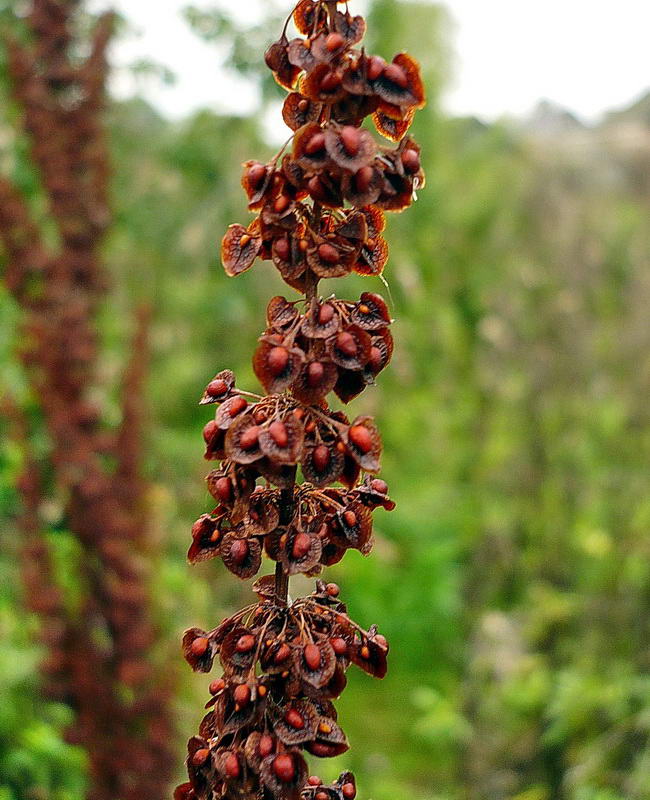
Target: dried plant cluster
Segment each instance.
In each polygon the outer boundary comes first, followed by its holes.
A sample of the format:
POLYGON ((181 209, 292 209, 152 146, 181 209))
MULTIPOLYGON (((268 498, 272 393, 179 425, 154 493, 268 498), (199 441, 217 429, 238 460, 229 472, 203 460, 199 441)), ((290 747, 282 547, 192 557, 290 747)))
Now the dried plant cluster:
POLYGON ((24 507, 18 523, 23 535, 23 572, 28 605, 42 618, 42 635, 48 654, 43 666, 47 694, 71 705, 77 716, 68 736, 88 749, 91 771, 90 797, 96 800, 163 797, 168 785, 172 756, 168 690, 161 689, 152 670, 151 651, 154 638, 144 556, 147 546, 146 486, 141 477, 143 376, 146 365, 146 314, 142 316, 123 382, 121 426, 110 431, 102 422, 101 408, 92 398, 101 394, 97 371, 101 355, 94 317, 107 292, 108 278, 99 252, 111 218, 107 199, 110 169, 103 119, 107 67, 105 54, 112 27, 110 15, 100 18, 88 43, 74 33, 78 3, 71 0, 36 0, 16 11, 15 24, 2 32, 11 88, 46 202, 49 227, 43 227, 30 202, 8 176, 0 176, 0 238, 3 248, 4 281, 23 313, 21 360, 40 407, 52 450, 46 463, 31 451, 31 431, 16 413, 16 430, 26 449, 24 474, 19 485, 24 507), (69 601, 55 581, 41 513, 44 501, 54 495, 62 502, 64 526, 77 540, 81 552, 78 607, 69 601))
POLYGON ((274 296, 267 307, 267 325, 253 357, 254 370, 267 395, 260 396, 238 388, 231 370, 220 371, 206 387, 201 404, 216 404, 215 417, 204 426, 205 458, 222 462, 206 479, 218 506, 193 524, 190 563, 218 557, 238 578, 252 578, 261 569, 263 554, 276 563, 275 574, 259 577, 253 586, 259 600, 207 632, 194 627, 184 633, 184 656, 195 671, 208 672, 218 658, 224 674, 211 683, 207 714, 188 746, 188 781, 176 789, 175 800, 214 800, 221 797, 296 800, 352 800, 356 794, 355 778, 347 771, 329 786, 309 773, 303 751, 320 758, 338 756, 349 748, 332 702, 344 689, 350 663, 381 679, 387 670, 387 642, 374 626, 366 631, 350 619, 335 584, 317 580, 313 594, 292 601, 287 594, 290 575, 318 576, 324 567, 338 562, 350 547, 369 554, 373 544, 372 519, 375 508, 393 509, 386 483, 379 479, 381 440, 373 420, 366 415, 353 418, 331 408, 326 397, 332 392, 346 404, 365 389, 390 361, 393 348, 388 307, 379 294, 363 293, 357 302, 318 296, 318 280, 349 274, 380 275, 389 252, 383 236, 385 210, 404 210, 424 181, 418 145, 407 134, 414 113, 425 101, 418 65, 404 52, 388 62, 357 47, 365 32, 365 21, 332 0, 301 0, 290 17, 301 35, 289 41, 285 33, 267 50, 266 61, 279 84, 289 91, 283 107, 283 119, 294 132, 290 142, 269 163, 245 162, 242 183, 255 218, 249 226, 231 225, 222 242, 223 267, 231 277, 249 269, 257 258, 273 261, 286 283, 304 296, 297 301, 274 296), (381 147, 362 123, 370 114, 379 133, 396 144, 381 147))

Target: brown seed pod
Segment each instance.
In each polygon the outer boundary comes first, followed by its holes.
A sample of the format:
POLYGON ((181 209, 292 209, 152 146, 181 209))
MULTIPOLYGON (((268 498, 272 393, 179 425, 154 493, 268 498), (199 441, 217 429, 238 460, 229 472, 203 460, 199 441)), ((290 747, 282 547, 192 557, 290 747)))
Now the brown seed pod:
POLYGON ((220 403, 229 398, 231 392, 235 383, 235 378, 234 373, 230 370, 223 370, 216 375, 208 384, 199 402, 200 405, 220 403))
POLYGON ((377 148, 376 144, 372 136, 367 130, 353 126, 341 126, 330 123, 325 129, 324 133, 326 150, 333 162, 341 168, 355 173, 360 169, 373 161, 377 148))
POLYGON ((292 152, 294 159, 302 166, 306 169, 316 170, 324 167, 328 160, 328 155, 325 144, 325 135, 320 125, 316 122, 311 122, 297 130, 294 136, 292 152))
POLYGON ((309 741, 315 736, 319 715, 313 704, 306 700, 297 700, 278 707, 273 722, 273 731, 284 745, 293 746, 309 741))
POLYGON ((258 255, 262 246, 262 242, 259 232, 259 228, 252 225, 247 229, 237 223, 229 226, 227 231, 222 240, 221 253, 222 263, 227 275, 232 277, 240 274, 251 267, 258 255))
POLYGON ((335 31, 344 39, 347 46, 351 46, 361 41, 365 35, 366 29, 365 20, 360 16, 352 16, 349 12, 343 13, 337 10, 335 13, 333 21, 335 31))
POLYGON ((354 501, 336 514, 337 525, 332 528, 332 540, 341 546, 354 548, 367 555, 372 547, 372 516, 370 510, 359 501, 354 501))
POLYGON ((272 180, 274 171, 273 166, 254 161, 248 161, 243 164, 244 169, 242 175, 241 183, 248 198, 248 208, 252 211, 259 211, 263 205, 264 199, 267 194, 272 187, 272 180))
POLYGON ((225 446, 227 457, 239 464, 250 464, 263 457, 259 441, 260 427, 252 414, 245 414, 238 417, 228 430, 226 436, 225 446))
POLYGON ((297 669, 303 681, 316 688, 326 685, 333 675, 336 668, 336 657, 331 645, 326 638, 316 642, 306 644, 294 651, 294 658, 297 669))
POLYGON ((212 760, 212 755, 207 742, 203 737, 195 736, 188 741, 188 755, 186 761, 188 772, 192 785, 203 791, 207 790, 209 784, 214 777, 214 766, 212 760))
POLYGON ((280 40, 272 44, 266 51, 264 56, 266 65, 272 70, 275 79, 280 86, 290 91, 292 90, 301 71, 299 68, 290 63, 287 52, 288 42, 284 37, 280 40))
POLYGON ((371 340, 369 334, 357 326, 352 324, 327 341, 328 352, 332 361, 343 369, 354 370, 359 370, 363 368, 370 358, 371 340))
POLYGON ((279 522, 279 512, 277 499, 272 492, 264 491, 255 491, 250 498, 248 512, 244 524, 245 530, 249 536, 257 536, 264 535, 275 529, 279 522))
POLYGON ((351 210, 346 213, 346 217, 335 229, 336 236, 348 240, 349 244, 358 248, 368 237, 368 227, 365 214, 357 210, 351 210))
POLYGON ((304 353, 298 348, 285 346, 278 338, 264 337, 260 342, 255 352, 253 360, 253 370, 267 392, 275 394, 282 392, 290 386, 298 375, 304 360, 304 353))
POLYGON ((243 538, 235 533, 229 533, 224 536, 221 546, 221 556, 225 566, 236 575, 243 579, 249 578, 256 574, 261 565, 261 547, 259 541, 254 538, 243 538))
POLYGON ((343 471, 339 479, 341 483, 349 489, 353 489, 356 485, 361 471, 361 467, 357 460, 347 451, 346 451, 344 459, 344 466, 343 471))
POLYGON ((353 371, 340 369, 337 382, 334 388, 334 392, 341 401, 346 404, 363 392, 368 383, 365 371, 353 371))
POLYGON ((295 304, 288 301, 283 296, 275 296, 269 301, 266 312, 267 322, 270 327, 281 333, 294 324, 299 316, 299 312, 295 304))
POLYGON ((185 631, 183 636, 182 643, 183 654, 193 671, 206 673, 210 671, 215 657, 218 651, 218 647, 211 636, 200 628, 193 627, 185 631))
POLYGON ((339 240, 332 241, 322 238, 314 241, 307 251, 307 262, 314 273, 323 279, 341 277, 350 273, 354 259, 350 257, 353 249, 339 240))
POLYGON ((334 303, 326 301, 321 303, 314 299, 311 304, 309 311, 304 317, 302 325, 302 331, 304 335, 311 339, 324 339, 329 337, 338 331, 340 327, 340 316, 337 307, 334 303))
POLYGON ((293 20, 296 27, 299 32, 304 35, 309 35, 323 27, 326 21, 326 16, 320 4, 314 3, 313 0, 301 0, 293 11, 293 20))
POLYGON ((315 441, 305 446, 301 466, 305 480, 311 483, 316 487, 321 488, 336 482, 343 471, 344 463, 344 455, 331 442, 326 444, 320 441, 315 441))
POLYGON ((259 446, 266 457, 277 464, 297 464, 302 451, 304 436, 304 428, 300 421, 291 413, 281 419, 276 418, 261 429, 259 436, 259 446))
POLYGON ((220 555, 220 542, 222 537, 222 533, 220 529, 220 524, 223 518, 206 514, 204 514, 195 522, 192 528, 192 543, 189 549, 187 556, 189 563, 194 564, 213 558, 220 555))
POLYGON ((345 97, 346 90, 343 86, 343 72, 327 63, 320 63, 300 80, 299 92, 316 103, 333 104, 345 97))
POLYGON ((349 747, 346 736, 340 727, 334 720, 327 717, 321 717, 318 723, 315 740, 306 745, 306 748, 309 753, 318 757, 325 757, 330 758, 341 754, 347 751, 349 747))
POLYGON ((318 404, 334 387, 338 378, 338 370, 335 364, 328 360, 323 361, 314 359, 305 363, 300 373, 292 385, 291 390, 293 394, 298 400, 306 405, 318 404))
POLYGON ((253 665, 255 657, 257 642, 257 637, 251 629, 238 623, 224 638, 220 650, 220 660, 225 672, 230 676, 234 674, 245 675, 253 665))
POLYGON ((206 446, 204 457, 207 460, 213 460, 225 458, 225 431, 221 429, 215 420, 211 420, 205 426, 203 430, 203 436, 206 446))
POLYGON ((402 108, 406 107, 414 111, 423 106, 425 101, 424 88, 421 78, 419 65, 412 57, 405 53, 400 53, 393 59, 392 63, 385 66, 382 72, 373 83, 374 88, 378 96, 385 102, 402 108))
POLYGON ((240 395, 235 395, 221 404, 216 413, 215 420, 219 428, 225 431, 229 428, 236 419, 244 414, 249 408, 249 403, 240 395))
POLYGON ((387 659, 388 647, 383 636, 378 642, 376 638, 369 638, 358 640, 350 649, 350 660, 364 671, 373 676, 379 678, 383 678, 387 671, 387 659))
POLYGON ((267 733, 262 733, 258 731, 253 731, 247 738, 244 748, 244 752, 247 763, 256 773, 259 773, 261 762, 264 758, 277 751, 277 739, 267 733))
POLYGON ((353 308, 350 317, 351 321, 360 328, 369 331, 377 331, 390 325, 392 321, 387 305, 383 298, 377 293, 364 292, 353 308))
POLYGON ((297 67, 302 71, 309 72, 315 68, 320 63, 321 59, 316 54, 312 45, 312 40, 308 39, 296 38, 289 42, 287 50, 287 56, 290 63, 297 67))
POLYGON ((289 532, 284 545, 279 548, 277 560, 282 564, 285 572, 289 575, 307 573, 319 563, 322 550, 322 540, 317 536, 298 529, 289 532))
POLYGON ((405 110, 400 117, 396 118, 391 114, 386 106, 382 105, 372 114, 372 119, 378 132, 386 138, 394 142, 399 142, 405 136, 411 125, 414 117, 414 109, 409 109, 405 110))
POLYGON ((374 239, 369 239, 363 245, 356 263, 353 268, 356 273, 363 275, 381 275, 388 260, 388 245, 383 237, 378 236, 374 239))
POLYGON ((366 369, 373 378, 387 366, 391 359, 393 351, 393 339, 392 335, 388 329, 384 329, 371 336, 371 354, 366 369))
POLYGON ((295 480, 296 468, 294 465, 277 463, 270 459, 265 457, 255 463, 256 468, 264 478, 275 486, 281 489, 291 488, 295 480))
POLYGON ((383 171, 376 163, 361 166, 356 172, 345 174, 342 179, 342 192, 345 199, 353 206, 360 208, 375 202, 381 193, 384 181, 383 171))
POLYGON ((312 177, 307 181, 307 189, 311 197, 325 207, 331 209, 340 209, 343 205, 343 200, 339 176, 333 173, 327 173, 321 170, 319 174, 312 177))
POLYGON ((261 763, 260 772, 260 778, 272 796, 285 800, 299 800, 301 790, 307 778, 308 772, 306 762, 298 751, 291 749, 280 754, 267 756, 261 763))
POLYGON ((350 426, 344 432, 344 439, 349 454, 365 472, 375 473, 379 471, 379 459, 381 452, 381 441, 379 433, 375 424, 371 417, 361 416, 356 418, 350 426))

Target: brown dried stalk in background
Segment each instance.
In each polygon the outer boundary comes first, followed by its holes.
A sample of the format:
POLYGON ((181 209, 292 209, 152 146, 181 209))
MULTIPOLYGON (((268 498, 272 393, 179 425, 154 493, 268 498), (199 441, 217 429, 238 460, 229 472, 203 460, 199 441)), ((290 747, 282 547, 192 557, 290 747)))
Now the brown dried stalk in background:
POLYGON ((85 44, 72 31, 78 4, 72 0, 34 0, 25 20, 29 35, 27 44, 4 31, 11 85, 56 230, 55 242, 46 237, 23 195, 7 176, 0 176, 0 238, 4 251, 4 280, 23 313, 23 343, 20 356, 40 406, 51 444, 50 460, 40 471, 51 479, 64 503, 66 526, 80 543, 82 607, 72 613, 53 580, 48 549, 38 515, 48 484, 37 475, 27 435, 20 436, 26 447, 25 472, 19 485, 24 511, 18 525, 24 534, 24 577, 28 604, 43 620, 43 639, 49 651, 43 666, 47 693, 72 705, 77 719, 69 737, 88 749, 91 767, 90 797, 96 800, 153 800, 164 796, 171 770, 169 693, 156 678, 150 655, 155 640, 144 555, 147 548, 146 486, 141 476, 143 379, 146 369, 146 314, 141 314, 131 363, 126 369, 123 383, 122 420, 118 430, 107 430, 101 423, 101 410, 91 398, 97 395, 99 350, 95 316, 107 293, 108 281, 100 250, 110 219, 107 197, 110 169, 103 119, 107 66, 105 54, 112 27, 111 15, 102 16, 94 29, 87 59, 79 60, 78 52, 85 44))
POLYGON ((280 37, 266 52, 266 63, 287 94, 282 117, 295 134, 269 163, 245 162, 242 184, 255 218, 247 227, 233 223, 222 240, 222 262, 231 277, 248 270, 258 258, 272 261, 287 285, 299 293, 297 301, 274 296, 267 307, 267 324, 253 357, 253 368, 266 393, 262 396, 238 388, 231 370, 220 371, 207 386, 201 404, 217 404, 216 413, 204 428, 205 458, 222 462, 207 477, 208 487, 218 506, 195 522, 188 557, 192 564, 217 557, 240 579, 252 578, 261 569, 263 553, 275 564, 275 574, 260 577, 252 587, 259 599, 209 631, 191 627, 182 639, 185 658, 196 672, 209 672, 218 657, 224 674, 209 685, 208 711, 188 745, 188 781, 176 789, 175 800, 354 800, 357 790, 353 774, 345 771, 330 785, 310 773, 304 753, 319 758, 337 757, 349 748, 333 703, 346 687, 346 672, 351 663, 378 679, 386 674, 388 643, 374 625, 366 631, 349 617, 336 585, 319 580, 312 595, 292 600, 288 593, 290 575, 314 576, 342 559, 349 548, 369 555, 373 544, 373 511, 393 508, 386 483, 378 477, 382 446, 376 425, 368 415, 352 419, 330 406, 332 392, 345 405, 364 391, 390 362, 393 350, 390 312, 381 296, 365 291, 357 302, 319 295, 319 280, 350 275, 380 276, 388 258, 384 212, 405 210, 424 181, 418 144, 407 133, 416 110, 425 104, 418 63, 402 52, 389 63, 357 46, 365 35, 365 21, 334 0, 299 0, 280 37), (370 115, 377 131, 394 145, 380 145, 362 122, 370 115), (290 41, 285 33, 291 20, 300 35, 290 41))

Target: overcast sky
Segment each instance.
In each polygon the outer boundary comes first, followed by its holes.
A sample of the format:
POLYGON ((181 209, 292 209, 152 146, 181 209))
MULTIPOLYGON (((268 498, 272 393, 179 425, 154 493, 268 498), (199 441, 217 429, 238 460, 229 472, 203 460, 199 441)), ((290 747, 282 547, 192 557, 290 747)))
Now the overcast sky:
MULTIPOLYGON (((445 98, 445 107, 453 113, 477 115, 485 119, 526 114, 542 97, 558 102, 588 120, 596 119, 603 111, 628 103, 650 86, 650 4, 645 0, 446 0, 455 24, 454 47, 456 55, 453 81, 445 98)), ((178 117, 200 106, 245 112, 255 100, 245 84, 226 79, 219 67, 219 58, 214 48, 201 42, 186 26, 179 13, 189 0, 114 0, 111 4, 127 16, 137 34, 118 44, 112 58, 122 66, 141 58, 150 58, 169 66, 179 79, 174 87, 161 87, 152 82, 145 86, 149 98, 166 113, 178 117)), ((255 16, 261 0, 237 0, 233 7, 248 17, 255 16)), ((133 85, 124 75, 115 82, 119 94, 131 93, 133 85)), ((108 0, 94 0, 96 6, 105 6, 108 0)), ((194 4, 210 5, 209 0, 194 4)))

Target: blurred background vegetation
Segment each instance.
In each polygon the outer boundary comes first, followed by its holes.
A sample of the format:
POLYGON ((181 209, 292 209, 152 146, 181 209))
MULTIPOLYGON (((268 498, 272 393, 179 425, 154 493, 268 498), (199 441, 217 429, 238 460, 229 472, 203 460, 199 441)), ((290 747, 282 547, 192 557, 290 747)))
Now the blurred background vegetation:
MULTIPOLYGON (((436 98, 447 76, 447 34, 445 12, 436 5, 377 0, 370 5, 370 48, 386 55, 406 48, 422 62, 430 103, 415 121, 428 181, 413 209, 389 220, 390 259, 384 288, 378 279, 345 278, 338 294, 352 297, 362 288, 388 293, 395 319, 396 355, 380 384, 353 405, 377 416, 385 441, 384 470, 397 510, 376 513, 377 547, 367 560, 354 551, 328 572, 362 625, 377 622, 392 644, 389 676, 380 684, 354 673, 338 707, 353 748, 336 763, 317 764, 318 774, 330 780, 344 764, 357 771, 363 797, 375 800, 645 800, 650 797, 650 403, 650 271, 650 97, 589 127, 547 104, 523 124, 489 124, 442 115, 436 98)), ((209 414, 195 404, 208 378, 225 366, 235 369, 240 385, 255 389, 250 359, 268 297, 284 291, 272 267, 261 265, 232 282, 218 264, 218 242, 227 224, 248 219, 239 183, 241 161, 273 153, 261 121, 282 95, 261 73, 263 43, 270 39, 270 22, 244 29, 222 10, 186 12, 197 34, 229 49, 230 66, 262 85, 259 113, 246 119, 201 111, 180 122, 169 122, 139 98, 111 104, 115 222, 105 252, 114 283, 101 318, 107 387, 128 342, 130 309, 144 299, 154 307, 147 462, 158 557, 155 588, 163 614, 165 659, 180 673, 178 771, 181 777, 185 740, 199 720, 209 678, 191 675, 181 662, 178 635, 190 623, 210 627, 251 595, 217 564, 190 568, 184 563, 191 522, 211 505, 203 484, 201 429, 209 414)), ((7 438, 0 452, 0 636, 0 800, 82 800, 85 784, 85 753, 61 739, 69 711, 39 698, 33 633, 38 622, 24 612, 16 569, 15 490, 21 455, 7 438)), ((17 311, 8 297, 0 294, 0 382, 32 404, 15 359, 17 311)), ((52 507, 50 536, 64 579, 70 542, 52 507)), ((0 122, 2 150, 22 147, 12 135, 12 114, 4 108, 0 122)), ((117 412, 109 391, 103 399, 107 419, 117 412)))

